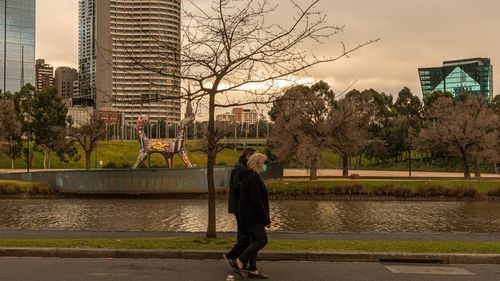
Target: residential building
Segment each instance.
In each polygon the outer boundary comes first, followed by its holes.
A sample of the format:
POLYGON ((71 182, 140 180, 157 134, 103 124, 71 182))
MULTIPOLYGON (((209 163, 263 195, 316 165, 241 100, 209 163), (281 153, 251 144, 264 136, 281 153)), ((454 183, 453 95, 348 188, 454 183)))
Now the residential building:
POLYGON ((235 114, 227 112, 223 114, 220 114, 216 115, 216 121, 219 122, 234 122, 235 120, 235 114))
POLYGON ((255 109, 234 108, 233 108, 231 113, 235 115, 234 119, 235 119, 237 123, 253 124, 257 123, 258 119, 258 111, 255 109))
POLYGON ((79 80, 75 80, 77 81, 73 81, 73 94, 72 92, 73 99, 76 97, 80 97, 80 85, 79 80))
POLYGON ((419 68, 419 73, 423 96, 436 91, 444 91, 449 92, 455 96, 464 93, 468 93, 483 96, 492 99, 493 95, 493 67, 490 63, 490 58, 472 58, 466 59, 447 61, 443 62, 443 67, 419 68))
POLYGON ((78 73, 76 69, 69 67, 58 67, 55 72, 55 85, 57 89, 57 93, 58 97, 65 99, 69 99, 73 97, 74 91, 74 83, 78 81, 78 73))
POLYGON ((150 120, 154 122, 160 120, 171 122, 179 121, 181 116, 180 87, 180 79, 171 77, 144 68, 139 62, 145 63, 152 68, 162 69, 164 73, 180 73, 180 65, 173 60, 179 56, 180 42, 180 14, 181 0, 142 0, 134 1, 112 0, 80 0, 79 27, 79 66, 80 94, 77 100, 84 101, 90 101, 95 108, 111 107, 121 111, 126 121, 130 123, 135 121, 142 113, 148 115, 150 120), (164 47, 167 44, 177 51, 164 47))
POLYGON ((90 121, 92 117, 94 111, 92 107, 70 107, 69 106, 67 115, 72 118, 73 124, 74 126, 79 127, 86 124, 90 123, 90 121))
POLYGON ((35 0, 0 0, 0 91, 3 93, 8 91, 13 92, 19 91, 22 86, 28 83, 35 85, 35 48, 36 10, 35 12, 36 5, 35 0))
POLYGON ((37 58, 35 67, 36 81, 36 88, 38 91, 42 91, 44 89, 49 88, 54 86, 54 69, 51 65, 47 64, 46 64, 44 59, 38 59, 37 58))

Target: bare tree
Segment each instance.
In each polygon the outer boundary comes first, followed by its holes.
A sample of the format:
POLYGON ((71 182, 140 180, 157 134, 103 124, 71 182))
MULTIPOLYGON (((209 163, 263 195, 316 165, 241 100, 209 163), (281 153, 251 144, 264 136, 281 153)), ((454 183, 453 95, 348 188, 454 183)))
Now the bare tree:
POLYGON ((370 119, 373 118, 374 108, 369 105, 362 107, 359 104, 353 97, 346 97, 337 102, 335 107, 332 111, 331 122, 331 141, 329 144, 332 149, 342 157, 343 177, 349 177, 349 158, 358 154, 367 143, 369 134, 368 129, 370 123, 370 119))
MULTIPOLYGON (((191 1, 185 1, 184 22, 181 28, 183 37, 182 48, 175 42, 167 41, 162 46, 165 64, 161 65, 154 65, 138 56, 132 58, 135 64, 164 75, 183 80, 183 84, 187 85, 184 90, 191 89, 189 96, 191 100, 205 103, 208 111, 207 156, 208 205, 209 215, 206 237, 216 237, 214 170, 217 148, 217 129, 215 125, 215 108, 271 103, 275 98, 276 82, 280 80, 290 80, 313 66, 338 60, 377 40, 372 40, 351 48, 343 47, 338 55, 326 57, 317 56, 300 48, 304 42, 311 41, 321 42, 343 31, 343 27, 328 25, 325 15, 317 8, 319 0, 314 0, 308 5, 303 6, 293 1, 289 2, 294 6, 295 12, 287 26, 274 23, 271 19, 279 12, 278 5, 273 5, 267 0, 254 1, 250 0, 212 0, 208 8, 191 1), (252 89, 258 86, 261 90, 257 92, 252 89)), ((153 48, 152 52, 159 53, 153 48)))
POLYGON ((497 142, 499 136, 498 129, 498 116, 492 112, 486 100, 480 97, 469 96, 458 100, 448 97, 441 97, 432 103, 431 108, 427 111, 427 116, 430 120, 426 126, 419 135, 420 148, 431 150, 435 148, 446 149, 448 153, 459 158, 462 166, 465 178, 469 178, 470 174, 469 161, 476 161, 476 166, 477 176, 479 176, 479 163, 488 156, 495 155, 497 142))
POLYGON ((305 86, 295 86, 288 89, 284 95, 275 103, 271 112, 271 118, 275 122, 270 136, 269 143, 273 154, 277 155, 282 160, 286 160, 295 154, 300 161, 309 165, 310 171, 310 180, 316 180, 318 176, 317 172, 322 150, 325 149, 330 141, 330 105, 334 98, 334 95, 327 84, 321 81, 315 84, 311 87, 305 86))
POLYGON ((13 150, 13 146, 12 141, 15 139, 19 139, 21 135, 21 129, 22 125, 20 120, 16 111, 15 104, 12 98, 8 96, 4 96, 0 98, 0 141, 2 144, 2 149, 12 160, 12 168, 14 168, 14 163, 16 154, 13 150), (4 141, 9 141, 9 144, 5 144, 4 141))
POLYGON ((106 132, 105 123, 98 118, 97 114, 94 114, 91 118, 89 123, 83 125, 79 127, 70 127, 68 134, 69 138, 77 142, 82 148, 85 154, 86 170, 90 170, 91 166, 91 155, 94 150, 97 146, 99 141, 103 139, 106 132))

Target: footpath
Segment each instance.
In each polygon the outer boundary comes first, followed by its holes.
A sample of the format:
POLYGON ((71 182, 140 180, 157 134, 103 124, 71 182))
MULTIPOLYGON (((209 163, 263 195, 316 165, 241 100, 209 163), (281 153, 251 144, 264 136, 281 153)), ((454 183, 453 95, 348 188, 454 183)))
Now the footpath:
MULTIPOLYGON (((259 256, 259 260, 272 261, 304 261, 327 262, 402 262, 452 264, 500 264, 500 254, 448 253, 410 253, 388 252, 324 252, 302 251, 264 251, 259 256)), ((201 250, 127 249, 99 249, 77 248, 0 248, 0 257, 40 257, 63 258, 111 258, 162 259, 203 260, 220 260, 224 251, 218 250, 201 250)), ((383 241, 439 241, 472 242, 500 242, 500 233, 485 234, 473 233, 269 233, 269 239, 304 240, 330 240, 383 241)), ((36 231, 14 230, 0 230, 0 239, 83 239, 106 238, 120 239, 133 238, 199 237, 203 237, 204 233, 152 232, 133 231, 129 232, 103 231, 36 231)), ((234 237, 235 233, 219 233, 219 237, 234 237)))

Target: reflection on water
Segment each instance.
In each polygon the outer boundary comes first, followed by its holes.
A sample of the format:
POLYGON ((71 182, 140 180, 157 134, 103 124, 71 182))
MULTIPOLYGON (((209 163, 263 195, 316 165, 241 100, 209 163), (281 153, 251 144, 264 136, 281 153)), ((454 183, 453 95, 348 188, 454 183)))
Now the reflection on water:
MULTIPOLYGON (((386 202, 346 201, 273 201, 270 206, 273 220, 272 231, 315 232, 446 232, 450 231, 471 232, 500 232, 500 202, 406 202, 390 201, 386 202)), ((172 231, 201 232, 206 231, 207 213, 207 200, 145 200, 75 199, 29 199, 0 199, 0 229, 63 230, 121 230, 172 231)), ((217 230, 222 231, 235 231, 234 217, 227 213, 226 201, 217 201, 216 209, 217 215, 217 230)))

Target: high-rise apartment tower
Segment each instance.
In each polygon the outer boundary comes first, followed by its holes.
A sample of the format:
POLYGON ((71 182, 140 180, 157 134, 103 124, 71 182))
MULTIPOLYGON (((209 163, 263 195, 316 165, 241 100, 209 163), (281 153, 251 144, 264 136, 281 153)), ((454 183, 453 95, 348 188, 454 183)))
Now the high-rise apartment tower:
POLYGON ((180 65, 167 58, 178 57, 180 45, 180 17, 181 0, 80 0, 79 43, 80 100, 86 100, 93 104, 96 108, 111 107, 121 111, 127 121, 132 121, 142 114, 148 115, 151 120, 162 120, 168 122, 180 120, 180 80, 164 73, 180 73, 180 65), (163 75, 150 69, 162 69, 163 75))
POLYGON ((36 87, 38 91, 41 91, 47 88, 54 86, 54 67, 46 63, 44 59, 37 59, 36 62, 35 69, 36 83, 36 87))

